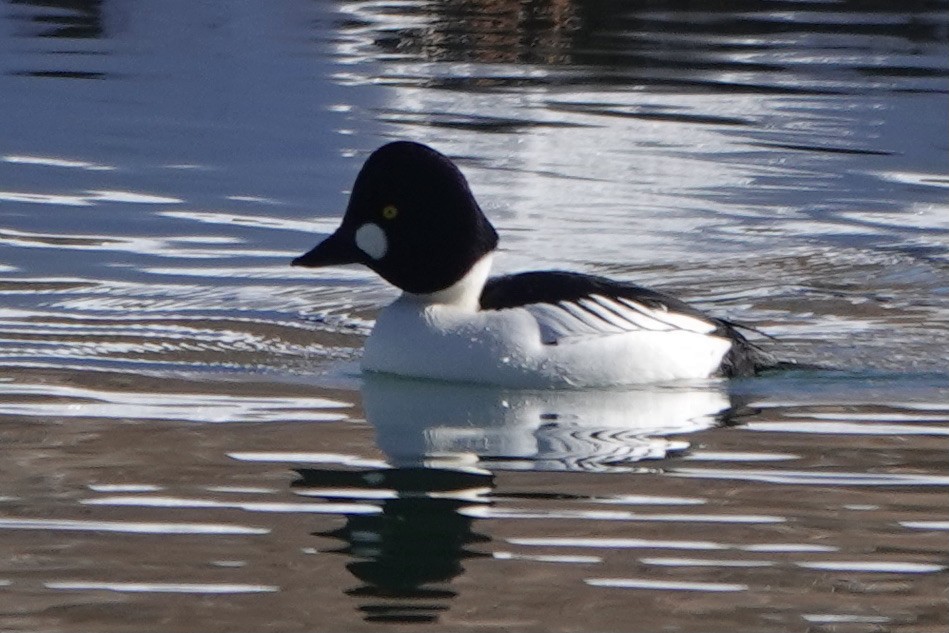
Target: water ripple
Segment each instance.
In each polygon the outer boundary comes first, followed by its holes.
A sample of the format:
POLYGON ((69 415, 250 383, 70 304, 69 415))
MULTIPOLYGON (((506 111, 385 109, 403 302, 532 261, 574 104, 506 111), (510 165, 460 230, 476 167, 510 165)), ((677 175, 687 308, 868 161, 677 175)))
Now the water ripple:
POLYGON ((257 462, 296 463, 305 464, 333 464, 345 466, 369 468, 387 468, 388 464, 378 460, 373 460, 353 455, 313 452, 231 452, 227 456, 238 461, 257 462))
POLYGON ((669 471, 670 476, 697 478, 754 481, 789 485, 888 486, 949 486, 949 476, 921 474, 833 472, 775 470, 750 470, 734 469, 726 470, 687 468, 676 468, 669 471))
POLYGON ((175 204, 184 202, 178 198, 128 191, 107 191, 103 190, 71 194, 54 194, 31 192, 0 191, 0 201, 70 206, 94 206, 101 203, 152 204, 175 204))
POLYGON ((218 500, 174 497, 142 496, 122 496, 118 497, 104 497, 80 500, 80 504, 92 506, 113 506, 166 508, 182 509, 189 508, 214 509, 219 508, 244 510, 250 512, 279 513, 342 514, 346 515, 369 514, 379 513, 380 509, 374 505, 333 503, 324 504, 314 503, 266 502, 227 502, 218 500))
MULTIPOLYGON (((795 421, 791 422, 770 422, 750 423, 747 427, 751 430, 788 433, 824 434, 843 435, 883 435, 887 436, 908 435, 921 435, 944 436, 949 435, 949 426, 940 426, 927 424, 911 425, 849 422, 810 422, 795 421)), ((949 421, 944 416, 941 421, 949 421)))
POLYGON ((280 591, 280 586, 225 583, 184 583, 150 582, 54 581, 42 583, 46 588, 55 590, 76 591, 108 591, 128 593, 173 593, 196 594, 227 594, 270 593, 280 591))
POLYGON ((754 552, 787 552, 796 553, 829 552, 838 551, 837 547, 824 545, 801 543, 730 544, 707 541, 677 540, 662 540, 627 538, 586 537, 520 537, 506 539, 508 543, 516 545, 548 547, 568 547, 632 549, 675 549, 704 551, 727 550, 734 550, 754 552))
POLYGON ((639 559, 642 564, 649 565, 679 567, 710 567, 733 568, 745 568, 768 567, 774 566, 776 563, 772 561, 727 559, 729 560, 715 559, 689 558, 656 557, 654 558, 641 558, 639 559))
POLYGON ((690 522, 741 524, 768 524, 783 523, 787 520, 782 517, 759 515, 723 515, 701 514, 647 514, 618 511, 597 511, 581 510, 577 511, 557 510, 547 510, 543 511, 477 506, 458 510, 461 515, 484 519, 545 519, 549 520, 570 519, 579 519, 605 521, 671 522, 679 524, 690 522))
POLYGON ((194 422, 257 422, 294 420, 311 421, 329 421, 347 419, 347 413, 326 411, 350 408, 350 404, 322 398, 282 398, 224 395, 169 393, 160 394, 129 391, 119 392, 46 384, 0 383, 0 392, 6 397, 0 404, 0 414, 37 417, 95 418, 172 420, 194 422), (51 401, 36 401, 37 396, 51 401))
POLYGON ((57 157, 47 157, 23 155, 5 155, 0 157, 0 160, 10 163, 19 164, 36 165, 80 169, 90 171, 112 171, 116 169, 116 166, 95 163, 67 158, 57 157))
POLYGON ((269 534, 269 529, 226 524, 163 522, 82 520, 67 519, 14 518, 0 517, 0 530, 76 531, 103 532, 115 532, 133 534, 194 535, 254 535, 269 534))
POLYGON ((677 581, 668 581, 649 579, 619 578, 590 578, 583 581, 592 586, 612 588, 658 590, 717 592, 729 592, 746 591, 750 589, 748 585, 737 583, 720 583, 677 581))
POLYGON ((863 560, 859 561, 823 561, 797 562, 796 565, 803 568, 830 571, 846 571, 866 573, 895 573, 910 574, 933 573, 944 571, 948 568, 943 565, 896 561, 872 561, 863 560))

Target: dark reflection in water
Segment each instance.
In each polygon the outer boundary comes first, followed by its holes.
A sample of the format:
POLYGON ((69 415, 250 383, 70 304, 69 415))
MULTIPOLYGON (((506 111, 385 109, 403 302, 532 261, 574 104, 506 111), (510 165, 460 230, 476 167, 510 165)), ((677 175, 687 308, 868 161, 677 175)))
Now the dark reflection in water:
POLYGON ((103 0, 9 0, 14 7, 28 7, 36 13, 28 14, 17 12, 13 14, 27 24, 31 35, 42 37, 63 38, 77 38, 82 39, 103 37, 105 30, 103 24, 103 0))
POLYGON ((553 78, 447 77, 439 82, 440 87, 482 87, 532 83, 625 83, 633 79, 643 83, 639 88, 794 93, 837 93, 858 84, 865 90, 868 78, 891 81, 947 76, 937 54, 925 59, 925 46, 949 39, 943 16, 944 3, 921 0, 900 4, 863 0, 836 2, 775 2, 696 3, 685 0, 639 3, 616 0, 558 0, 553 2, 481 0, 475 1, 446 0, 427 4, 418 13, 418 27, 378 16, 405 11, 387 3, 346 2, 358 18, 342 23, 343 30, 358 31, 369 25, 368 14, 378 14, 373 45, 395 60, 414 58, 428 61, 587 67, 582 75, 553 78), (805 51, 799 46, 804 38, 811 42, 805 51))
POLYGON ((512 2, 493 0, 446 0, 425 7, 425 14, 435 11, 436 28, 401 28, 393 30, 377 40, 376 44, 389 53, 420 55, 430 60, 447 61, 470 61, 486 63, 541 63, 550 64, 569 63, 573 39, 582 26, 576 15, 577 5, 570 0, 523 0, 512 2))
POLYGON ((488 556, 469 549, 471 545, 489 542, 489 537, 472 531, 473 520, 459 513, 460 508, 488 502, 480 497, 493 486, 493 475, 473 470, 405 468, 346 471, 308 468, 297 470, 301 478, 292 484, 299 493, 318 498, 329 492, 325 499, 370 502, 382 496, 380 514, 359 514, 348 516, 344 528, 314 535, 341 540, 346 544, 334 552, 353 558, 346 568, 364 584, 345 593, 363 599, 359 608, 366 621, 402 623, 434 621, 456 594, 450 582, 464 572, 463 561, 470 558, 488 556))

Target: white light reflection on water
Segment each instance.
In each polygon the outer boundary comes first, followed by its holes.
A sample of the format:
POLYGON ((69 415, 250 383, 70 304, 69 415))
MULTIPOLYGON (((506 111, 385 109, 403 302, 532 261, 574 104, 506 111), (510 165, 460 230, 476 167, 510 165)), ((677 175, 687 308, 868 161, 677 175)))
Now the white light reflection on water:
MULTIPOLYGON (((921 435, 944 436, 949 435, 949 426, 941 426, 926 424, 914 425, 898 424, 830 422, 815 422, 793 421, 791 422, 752 422, 747 426, 751 430, 791 433, 847 435, 882 435, 886 436, 911 435, 921 435)), ((946 417, 941 417, 939 421, 945 421, 946 417)), ((801 416, 806 417, 807 413, 801 416)))
MULTIPOLYGON (((205 489, 210 492, 217 492, 239 494, 272 494, 278 491, 276 488, 271 488, 244 486, 207 486, 205 489)), ((116 490, 116 492, 137 492, 134 490, 124 491, 116 490)))
POLYGON ((949 531, 949 521, 901 521, 899 524, 904 527, 913 529, 930 530, 936 530, 949 531))
MULTIPOLYGON (((938 421, 942 422, 949 421, 949 414, 925 414, 895 411, 885 412, 785 412, 786 417, 845 421, 849 420, 870 421, 876 422, 883 421, 906 421, 927 422, 938 421)), ((873 430, 874 426, 865 425, 873 430)))
POLYGON ((734 463, 743 462, 758 462, 787 461, 800 459, 799 455, 790 454, 774 453, 732 452, 716 452, 701 450, 695 450, 682 458, 689 461, 718 461, 734 463))
POLYGON ((164 487, 150 484, 89 484, 88 487, 90 491, 105 493, 121 493, 144 492, 156 492, 161 491, 164 487))
POLYGON ((743 568, 766 567, 774 566, 776 563, 772 561, 752 560, 732 560, 712 559, 690 558, 673 558, 657 557, 655 558, 641 558, 639 559, 642 564, 651 565, 677 567, 702 567, 743 568))
POLYGON ((670 522, 679 524, 689 522, 739 524, 768 524, 783 523, 787 520, 782 517, 759 515, 721 515, 699 514, 649 514, 615 511, 573 511, 555 510, 541 511, 481 506, 459 509, 459 514, 482 519, 545 519, 549 520, 570 519, 579 519, 605 521, 670 522))
POLYGON ((944 565, 896 561, 872 561, 863 560, 859 561, 823 561, 797 562, 796 565, 802 568, 829 571, 842 571, 868 573, 889 573, 912 574, 934 573, 943 571, 948 568, 944 565))
POLYGON ((654 580, 650 579, 618 578, 590 578, 583 581, 592 586, 611 588, 657 590, 716 592, 735 592, 750 590, 748 585, 736 583, 720 583, 654 580))
POLYGON ((225 524, 165 522, 80 520, 69 519, 16 518, 0 517, 0 530, 74 531, 99 532, 113 532, 135 534, 190 535, 255 535, 268 534, 271 529, 225 524))
MULTIPOLYGON (((276 258, 283 260, 283 268, 286 273, 286 261, 294 255, 292 251, 275 251, 247 248, 233 248, 224 246, 243 243, 241 239, 224 236, 212 237, 182 235, 160 239, 149 237, 120 237, 112 235, 79 234, 59 235, 47 233, 18 231, 10 229, 0 230, 0 241, 14 246, 62 250, 94 250, 98 252, 116 251, 150 255, 155 257, 173 259, 276 258), (208 248, 183 248, 177 244, 197 244, 205 244, 208 248)), ((211 275, 214 271, 206 271, 205 275, 211 275)))
POLYGON ((377 506, 365 504, 357 504, 331 503, 327 504, 313 503, 267 502, 233 502, 208 499, 150 496, 122 496, 118 497, 105 497, 79 500, 80 504, 91 506, 113 506, 165 508, 181 509, 188 508, 213 509, 237 509, 250 512, 273 513, 334 514, 356 515, 361 514, 376 514, 382 511, 377 506))
POLYGON ((236 584, 226 583, 176 583, 154 582, 110 582, 88 581, 51 581, 43 583, 46 588, 55 590, 74 591, 106 591, 136 593, 173 593, 196 594, 227 594, 270 593, 280 591, 280 586, 268 585, 236 584))
POLYGON ((491 554, 496 560, 519 560, 537 562, 568 563, 569 564, 593 564, 603 562, 603 558, 595 556, 547 555, 530 555, 518 554, 511 552, 496 551, 491 554))
POLYGON ((378 460, 373 460, 353 455, 314 452, 310 453, 302 452, 235 452, 228 453, 228 457, 239 461, 254 462, 269 462, 298 464, 329 464, 359 468, 387 468, 389 463, 378 460))
POLYGON ((90 191, 82 193, 60 195, 43 193, 27 192, 0 191, 0 201, 71 206, 93 206, 100 203, 120 203, 143 204, 172 204, 183 203, 182 199, 128 191, 90 191))
POLYGON ((949 476, 921 474, 838 472, 770 470, 720 469, 676 468, 670 470, 669 476, 731 480, 741 480, 793 485, 844 486, 949 486, 949 476))
POLYGON ((236 395, 225 395, 166 393, 162 394, 128 391, 110 391, 46 384, 0 383, 0 393, 6 397, 0 404, 0 414, 37 417, 137 419, 171 420, 193 422, 256 422, 296 420, 312 422, 342 420, 347 418, 347 413, 327 411, 350 408, 351 404, 323 398, 302 398, 245 397, 236 395), (56 396, 54 401, 35 401, 28 397, 37 396, 56 396))
POLYGON ((708 502, 706 499, 677 497, 654 495, 619 495, 610 497, 599 497, 588 500, 592 503, 612 505, 682 505, 687 506, 702 505, 708 502))
POLYGON ((55 167, 74 168, 92 171, 113 171, 117 167, 110 165, 100 164, 57 157, 47 157, 20 155, 7 155, 0 156, 0 160, 10 163, 49 166, 55 167))
POLYGON ((93 203, 87 197, 79 195, 68 195, 4 191, 0 191, 0 201, 15 203, 42 204, 64 206, 92 206, 93 203))
POLYGON ((800 553, 823 552, 836 552, 839 548, 833 546, 813 544, 778 543, 772 544, 731 544, 706 541, 637 539, 633 538, 565 537, 521 537, 506 539, 508 543, 516 545, 547 547, 617 548, 622 549, 674 549, 708 551, 723 550, 734 550, 764 553, 771 552, 789 552, 800 553))
POLYGON ((351 499, 355 498, 367 500, 389 500, 399 498, 399 491, 392 489, 385 489, 343 488, 336 489, 324 488, 307 488, 294 491, 296 495, 307 497, 330 498, 330 499, 339 498, 351 499))
POLYGON ((892 621, 892 618, 884 616, 871 616, 855 614, 803 614, 802 617, 805 621, 817 624, 861 623, 876 624, 882 624, 892 621))
POLYGON ((249 215, 232 212, 220 212, 188 210, 159 211, 161 216, 173 219, 185 220, 225 227, 231 227, 264 228, 318 234, 322 233, 327 235, 335 230, 341 222, 342 216, 299 220, 259 215, 249 215))

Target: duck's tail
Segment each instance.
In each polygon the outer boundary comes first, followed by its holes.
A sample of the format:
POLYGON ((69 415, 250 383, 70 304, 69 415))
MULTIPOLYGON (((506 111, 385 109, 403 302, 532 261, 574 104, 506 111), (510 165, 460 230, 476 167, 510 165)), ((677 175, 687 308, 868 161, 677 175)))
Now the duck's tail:
POLYGON ((729 378, 754 376, 765 373, 795 370, 831 370, 832 368, 811 364, 780 360, 772 354, 764 350, 757 344, 747 339, 738 329, 752 332, 773 340, 774 337, 749 326, 734 322, 722 321, 732 341, 732 346, 723 359, 721 369, 722 375, 729 378))

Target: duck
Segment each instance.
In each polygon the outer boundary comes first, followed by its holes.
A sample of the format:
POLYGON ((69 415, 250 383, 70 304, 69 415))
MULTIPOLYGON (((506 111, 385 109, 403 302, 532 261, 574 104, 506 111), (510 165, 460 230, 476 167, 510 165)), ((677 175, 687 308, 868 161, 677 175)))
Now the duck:
POLYGON ((546 270, 490 276, 492 261, 500 237, 482 210, 462 172, 453 161, 430 146, 400 139, 373 150, 357 175, 340 226, 331 234, 291 263, 295 266, 322 267, 355 264, 366 266, 402 292, 392 303, 380 310, 363 348, 362 370, 419 379, 533 389, 560 388, 604 388, 750 376, 776 365, 774 358, 744 336, 736 323, 709 315, 668 294, 629 282, 581 272, 546 270))

